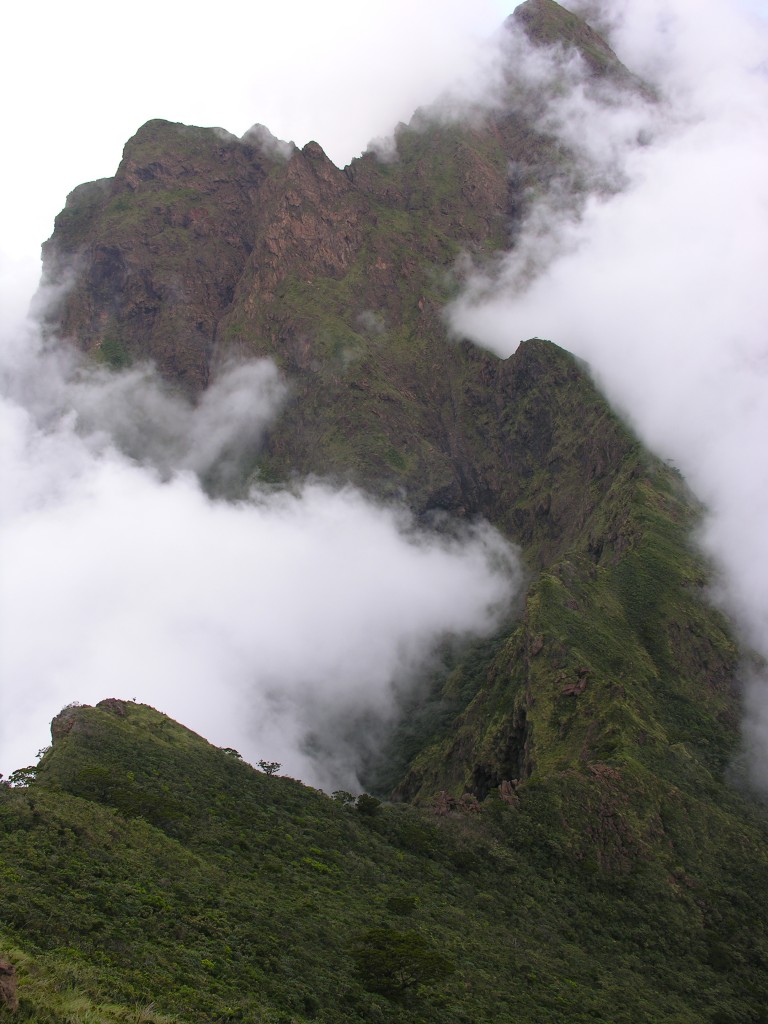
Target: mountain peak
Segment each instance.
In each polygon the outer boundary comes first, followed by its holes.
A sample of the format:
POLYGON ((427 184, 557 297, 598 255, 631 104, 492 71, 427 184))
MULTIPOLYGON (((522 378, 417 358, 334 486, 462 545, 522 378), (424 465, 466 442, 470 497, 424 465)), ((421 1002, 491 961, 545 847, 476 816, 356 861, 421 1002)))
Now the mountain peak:
POLYGON ((514 10, 504 24, 509 31, 522 27, 530 41, 539 46, 557 46, 578 51, 591 73, 596 76, 608 76, 627 85, 639 85, 639 81, 622 63, 604 38, 585 21, 553 0, 527 0, 514 10))

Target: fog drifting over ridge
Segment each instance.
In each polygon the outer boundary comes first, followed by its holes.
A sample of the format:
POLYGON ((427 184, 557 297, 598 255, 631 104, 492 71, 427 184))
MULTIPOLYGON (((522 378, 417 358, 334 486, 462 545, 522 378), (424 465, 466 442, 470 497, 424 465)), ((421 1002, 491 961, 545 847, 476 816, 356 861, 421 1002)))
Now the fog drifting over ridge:
MULTIPOLYGON (((34 329, 21 324, 38 276, 39 248, 68 192, 82 182, 114 173, 125 141, 150 118, 226 127, 239 135, 256 121, 300 145, 316 137, 340 166, 455 79, 475 69, 480 43, 507 14, 501 0, 429 0, 371 5, 335 0, 321 7, 307 0, 245 8, 226 0, 213 18, 198 19, 175 0, 159 8, 139 0, 128 22, 104 46, 104 20, 87 0, 75 0, 65 8, 12 8, 6 28, 15 41, 0 69, 9 103, 6 128, 14 153, 0 168, 0 330, 2 523, 0 635, 0 772, 27 764, 48 740, 48 721, 64 701, 96 701, 111 693, 148 700, 220 743, 239 747, 244 755, 273 757, 308 781, 323 781, 295 745, 324 718, 305 693, 324 672, 333 693, 323 705, 364 713, 352 691, 366 681, 360 647, 374 620, 382 625, 377 641, 369 640, 372 716, 385 719, 393 707, 394 685, 406 685, 445 633, 490 630, 514 587, 515 555, 496 535, 482 529, 453 542, 415 530, 404 511, 380 507, 355 491, 334 492, 316 483, 296 492, 264 492, 249 506, 210 502, 194 480, 236 466, 243 429, 250 444, 278 410, 285 392, 273 366, 263 363, 230 368, 198 409, 174 398, 143 368, 117 378, 80 365, 66 349, 40 350, 34 329), (151 674, 137 664, 149 638, 141 618, 143 610, 198 647, 215 632, 230 652, 227 677, 232 707, 216 709, 204 656, 174 663, 163 639, 151 674), (259 651, 235 612, 224 613, 237 594, 284 616, 259 651), (248 658, 263 661, 264 701, 251 709, 273 735, 282 730, 286 742, 274 744, 242 713, 248 658), (285 664, 294 670, 282 700, 276 695, 283 683, 271 645, 281 635, 306 655, 303 668, 286 652, 285 664), (247 521, 259 535, 238 564, 213 528, 244 532, 247 521), (283 590, 265 597, 280 558, 298 593, 293 602, 283 590), (180 671, 209 688, 185 704, 173 681, 180 671), (185 596, 190 590, 189 615, 171 611, 185 596), (116 573, 112 589, 103 583, 111 559, 116 573), (331 572, 328 595, 318 584, 321 572, 331 572), (231 420, 231 404, 245 398, 242 414, 231 420), (310 640, 322 649, 316 660, 306 654, 310 640), (173 529, 173 511, 189 530, 173 529), (116 654, 128 639, 124 665, 116 654)), ((337 783, 353 784, 354 758, 341 736, 334 752, 337 783)))
POLYGON ((0 678, 10 684, 0 724, 1 769, 5 774, 29 762, 48 741, 48 721, 68 701, 93 703, 111 695, 151 703, 222 746, 235 746, 248 761, 277 760, 286 772, 323 788, 358 788, 357 771, 379 736, 354 731, 361 720, 374 732, 396 717, 399 699, 429 665, 446 637, 471 637, 491 632, 507 612, 520 575, 515 551, 497 532, 481 525, 439 535, 417 527, 404 509, 377 503, 357 490, 310 481, 293 489, 257 488, 240 501, 213 500, 202 489, 196 471, 237 463, 238 445, 255 439, 280 407, 285 387, 268 360, 228 369, 195 407, 166 392, 147 367, 117 377, 89 366, 64 347, 42 345, 31 325, 25 338, 2 349, 0 549, 0 678))
MULTIPOLYGON (((738 5, 715 1, 625 2, 602 5, 602 19, 611 29, 611 42, 625 64, 660 88, 661 102, 651 105, 616 96, 619 107, 606 106, 584 89, 549 104, 550 126, 576 148, 597 179, 614 174, 625 178, 620 192, 592 195, 579 217, 546 199, 535 204, 513 252, 491 268, 476 268, 448 315, 455 331, 507 357, 521 338, 547 337, 587 360, 601 388, 654 451, 675 462, 710 511, 700 540, 722 572, 715 599, 736 618, 747 642, 768 659, 768 286, 768 24, 744 15, 738 5)), ((755 674, 747 681, 745 735, 754 783, 768 789, 768 678, 755 674)))
MULTIPOLYGON (((284 702, 268 648, 257 647, 240 614, 243 601, 276 614, 300 656, 303 640, 320 643, 334 699, 349 710, 360 675, 337 675, 340 652, 356 667, 366 653, 354 645, 375 618, 385 623, 376 669, 374 710, 386 719, 394 678, 406 681, 446 629, 490 630, 515 578, 496 571, 513 556, 494 534, 480 532, 460 543, 417 537, 402 513, 372 505, 362 495, 312 485, 298 492, 263 493, 249 506, 210 502, 194 479, 208 457, 183 443, 179 423, 194 431, 204 414, 174 402, 141 371, 117 382, 95 373, 72 377, 62 353, 41 355, 32 339, 8 328, 3 343, 4 550, 15 552, 0 573, 3 595, 0 682, 8 715, 0 720, 0 771, 29 763, 47 738, 47 720, 67 700, 93 701, 111 695, 148 700, 221 744, 285 762, 285 770, 328 785, 302 757, 296 737, 311 737, 320 709, 306 698, 317 678, 297 660, 284 702), (428 613, 411 627, 396 614, 408 605, 411 582, 431 575, 471 599, 461 623, 430 594, 428 613), (240 712, 254 658, 266 665, 253 715, 287 737, 284 748, 263 742, 240 712), (226 720, 211 700, 206 641, 225 647, 232 712, 226 720), (289 552, 282 579, 295 585, 271 594, 261 586, 280 551, 289 552), (265 543, 237 559, 226 540, 242 536, 248 520, 265 543), (343 556, 349 560, 345 591, 306 586, 307 580, 335 574, 343 556), (142 604, 163 622, 171 651, 141 625, 142 604), (152 451, 145 436, 129 437, 137 410, 154 420, 152 451), (159 653, 151 677, 138 662, 142 633, 159 653), (374 592, 364 584, 397 564, 404 593, 391 581, 374 592), (176 705, 172 679, 195 681, 194 702, 176 705), (122 584, 106 589, 100 572, 115 557, 122 584), (388 557, 382 567, 365 562, 367 545, 375 542, 388 557), (93 688, 72 685, 84 656, 93 688), (147 462, 140 466, 115 449, 113 437, 147 462), (317 613, 327 611, 346 627, 335 632, 317 613), (313 537, 319 542, 296 561, 292 552, 313 537), (74 623, 88 643, 73 650, 74 623), (357 586, 367 599, 344 603, 357 586), (30 383, 53 390, 33 396, 30 383)), ((601 385, 656 451, 675 460, 712 511, 705 541, 725 571, 723 596, 759 650, 766 651, 768 489, 760 440, 765 436, 766 308, 762 278, 766 261, 765 27, 747 21, 737 0, 620 0, 602 11, 618 54, 631 69, 660 84, 666 100, 655 111, 642 102, 595 105, 572 63, 568 105, 550 106, 551 127, 578 143, 601 188, 625 184, 624 193, 592 200, 579 221, 567 193, 535 208, 514 260, 488 279, 478 274, 454 313, 459 330, 507 355, 509 338, 546 336, 590 361, 601 385)), ((290 70, 268 98, 279 97, 288 121, 278 124, 255 87, 226 113, 233 82, 224 73, 202 81, 210 104, 136 108, 128 128, 117 129, 113 158, 56 185, 56 209, 78 181, 113 172, 123 141, 149 116, 228 125, 238 131, 261 119, 280 136, 305 141, 288 124, 294 107, 302 124, 331 109, 339 127, 335 144, 315 119, 310 130, 340 163, 381 130, 381 109, 361 136, 365 102, 388 94, 357 72, 349 89, 349 63, 333 63, 331 30, 316 53, 335 73, 328 93, 321 70, 284 51, 278 67, 290 70), (325 101, 341 92, 353 95, 355 140, 346 130, 348 112, 325 101)), ((406 67, 430 46, 426 70, 441 80, 415 103, 427 103, 449 79, 433 55, 449 36, 456 52, 461 5, 433 5, 399 10, 400 26, 385 38, 407 45, 406 67), (441 27, 437 35, 417 30, 426 18, 441 27)), ((55 175, 46 160, 53 151, 66 158, 94 138, 93 122, 72 125, 52 107, 48 89, 43 158, 15 162, 32 183, 25 225, 55 175)), ((250 429, 256 437, 279 407, 283 386, 268 363, 235 368, 221 385, 260 394, 250 429)), ((758 752, 758 774, 768 768, 768 698, 758 679, 750 689, 748 731, 758 752)), ((354 763, 339 738, 336 782, 354 775, 354 763)), ((375 36, 368 30, 355 40, 358 71, 375 36)), ((225 422, 220 450, 237 459, 225 422)), ((18 217, 19 187, 3 190, 18 217)), ((166 57, 181 52, 169 35, 166 57)), ((181 71, 164 77, 190 85, 181 71)), ((34 247, 49 229, 34 228, 34 247)), ((135 61, 129 40, 121 59, 135 61)), ((227 67, 246 67, 227 53, 227 67)), ((87 89, 96 94, 89 66, 87 89)))

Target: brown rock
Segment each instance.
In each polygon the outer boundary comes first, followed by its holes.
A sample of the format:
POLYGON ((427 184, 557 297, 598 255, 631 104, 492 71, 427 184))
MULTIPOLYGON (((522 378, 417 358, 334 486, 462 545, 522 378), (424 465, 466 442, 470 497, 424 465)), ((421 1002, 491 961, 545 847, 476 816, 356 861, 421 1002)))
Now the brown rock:
POLYGON ((579 670, 579 676, 577 681, 569 683, 563 687, 561 694, 567 696, 577 696, 583 693, 587 686, 589 675, 588 669, 583 668, 579 670))
POLYGON ((510 806, 518 805, 519 799, 516 793, 517 780, 503 780, 499 786, 499 795, 502 800, 510 806))
POLYGON ((621 779, 621 774, 618 769, 603 763, 594 763, 589 766, 590 772, 597 778, 603 780, 617 781, 621 779))
POLYGON ((125 717, 127 710, 126 702, 115 698, 107 698, 97 703, 97 707, 115 715, 119 717, 125 717))
POLYGON ((18 990, 16 972, 14 966, 6 959, 0 957, 0 1009, 4 1008, 12 1012, 18 1011, 19 1007, 18 990))
POLYGON ((465 792, 461 797, 458 803, 458 809, 466 813, 478 813, 480 810, 480 805, 476 797, 471 793, 465 792))
POLYGON ((64 708, 51 722, 51 732, 52 740, 54 744, 59 741, 70 732, 78 730, 80 721, 79 716, 80 708, 85 706, 75 703, 64 708))
POLYGON ((457 808, 457 800, 444 790, 437 795, 433 806, 435 814, 439 816, 444 816, 457 808))

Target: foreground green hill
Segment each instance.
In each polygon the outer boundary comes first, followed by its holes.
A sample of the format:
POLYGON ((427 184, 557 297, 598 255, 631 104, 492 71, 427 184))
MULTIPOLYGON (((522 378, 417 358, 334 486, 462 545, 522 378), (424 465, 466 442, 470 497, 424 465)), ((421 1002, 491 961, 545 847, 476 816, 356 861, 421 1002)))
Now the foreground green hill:
POLYGON ((768 998, 765 902, 754 898, 768 883, 765 827, 739 797, 712 783, 704 793, 659 784, 638 765, 586 765, 519 788, 514 802, 494 798, 439 814, 405 805, 346 804, 287 779, 263 774, 144 705, 108 699, 96 708, 72 707, 55 719, 54 743, 28 787, 0 789, 0 867, 4 883, 1 951, 17 964, 22 1006, 15 1019, 45 1022, 179 1019, 185 1021, 629 1021, 761 1021, 768 998), (634 816, 657 803, 653 849, 623 849, 634 816), (587 840, 599 855, 585 857, 587 840))

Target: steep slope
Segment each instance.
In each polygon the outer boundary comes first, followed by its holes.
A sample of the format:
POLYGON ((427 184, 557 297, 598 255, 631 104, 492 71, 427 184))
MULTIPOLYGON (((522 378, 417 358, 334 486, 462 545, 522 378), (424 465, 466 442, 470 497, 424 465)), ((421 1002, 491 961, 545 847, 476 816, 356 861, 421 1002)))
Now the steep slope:
MULTIPOLYGON (((345 391, 377 367, 377 349, 417 337, 428 350, 441 349, 445 334, 439 312, 443 298, 456 284, 451 280, 454 261, 462 250, 488 254, 505 245, 532 189, 541 190, 566 169, 573 175, 573 155, 535 126, 518 94, 512 106, 473 112, 471 123, 426 111, 396 133, 396 159, 384 161, 369 152, 341 172, 314 142, 299 150, 254 130, 239 141, 226 132, 151 121, 128 142, 116 177, 74 190, 44 251, 46 277, 52 283, 70 285, 63 304, 51 314, 57 329, 111 362, 151 357, 168 378, 198 391, 222 360, 233 354, 272 354, 286 371, 303 377, 319 373, 345 391)), ((508 22, 510 34, 524 24, 529 34, 548 36, 552 10, 567 15, 552 1, 524 4, 508 22)), ((564 42, 589 53, 584 40, 572 32, 568 14, 564 42)))
MULTIPOLYGON (((74 279, 50 325, 113 365, 150 356, 175 383, 196 392, 231 357, 270 355, 290 381, 290 399, 251 464, 262 481, 284 480, 312 473, 353 481, 384 497, 402 497, 429 521, 437 514, 486 519, 523 547, 531 582, 518 625, 492 643, 479 646, 422 694, 382 764, 368 766, 372 786, 426 802, 443 790, 483 799, 500 786, 620 760, 631 790, 637 768, 673 780, 679 771, 701 785, 723 770, 737 741, 737 654, 725 623, 703 600, 709 571, 689 545, 698 512, 676 475, 646 454, 610 410, 577 361, 552 344, 532 339, 505 361, 448 337, 441 310, 459 283, 455 262, 462 252, 488 255, 514 239, 514 224, 533 187, 544 188, 576 159, 537 127, 512 86, 508 103, 458 121, 423 112, 396 133, 396 159, 385 161, 370 152, 341 172, 314 142, 299 150, 255 129, 241 141, 220 131, 150 121, 128 143, 115 179, 75 190, 45 250, 48 279, 55 282, 74 268, 74 279), (526 172, 509 177, 510 160, 526 172)), ((591 28, 551 0, 528 0, 507 23, 506 32, 524 31, 535 44, 580 52, 591 74, 636 89, 635 80, 591 28)))
MULTIPOLYGON (((272 139, 262 128, 238 140, 224 132, 151 121, 129 141, 115 177, 73 191, 43 252, 46 281, 63 289, 60 302, 49 310, 49 327, 115 368, 148 357, 175 384, 197 394, 229 359, 253 356, 271 356, 291 382, 290 397, 263 450, 252 457, 263 480, 317 473, 353 480, 379 494, 405 495, 413 508, 487 516, 528 546, 532 525, 507 521, 522 514, 509 508, 528 487, 515 472, 524 437, 512 454, 498 410, 512 402, 531 368, 500 368, 498 361, 448 338, 442 310, 460 286, 463 258, 485 259, 514 241, 516 227, 532 197, 553 188, 579 195, 579 160, 551 135, 536 126, 537 100, 515 80, 511 66, 508 100, 462 118, 425 110, 395 133, 396 157, 384 160, 371 151, 339 171, 314 141, 300 150, 272 139)), ((523 29, 540 44, 555 41, 582 54, 590 72, 614 80, 623 67, 588 26, 550 0, 531 0, 517 9, 504 30, 515 39, 523 29)), ((550 526, 553 537, 562 525, 562 517, 550 526)))
MULTIPOLYGON (((285 779, 260 773, 146 706, 110 699, 95 708, 69 707, 53 723, 54 742, 28 787, 0 790, 0 869, 5 879, 0 948, 19 969, 20 1021, 165 1020, 164 1013, 184 1021, 413 1021, 488 1022, 501 1020, 638 1022, 763 1021, 768 987, 765 902, 754 898, 768 883, 765 827, 736 796, 668 794, 657 826, 663 837, 656 856, 636 855, 630 863, 579 858, 563 840, 557 792, 530 789, 515 808, 500 800, 435 816, 407 806, 381 807, 363 801, 357 809, 285 779), (388 972, 404 947, 406 969, 425 981, 399 989, 388 972)), ((614 804, 598 796, 610 769, 583 776, 584 819, 603 828, 624 809, 620 782, 613 782, 614 804)))
POLYGON ((512 17, 523 26, 529 39, 537 46, 558 46, 567 51, 576 49, 580 54, 593 77, 608 78, 621 87, 645 90, 646 86, 623 65, 606 41, 581 18, 562 7, 553 0, 529 0, 517 7, 512 17))

